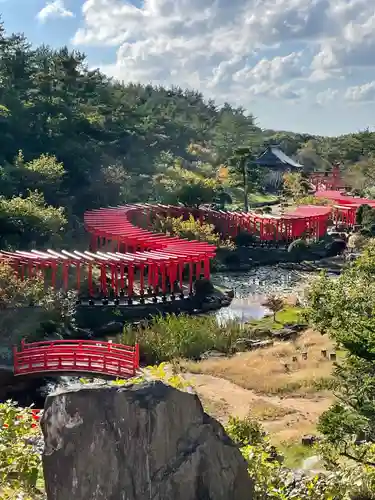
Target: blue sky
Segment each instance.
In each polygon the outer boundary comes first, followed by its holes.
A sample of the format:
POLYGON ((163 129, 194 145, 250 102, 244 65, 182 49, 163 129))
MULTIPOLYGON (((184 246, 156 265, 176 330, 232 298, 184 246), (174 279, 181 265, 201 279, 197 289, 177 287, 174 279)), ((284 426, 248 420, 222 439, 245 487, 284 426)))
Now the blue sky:
POLYGON ((64 45, 86 52, 90 66, 99 67, 108 74, 123 80, 194 88, 221 104, 226 101, 242 106, 254 114, 262 127, 330 135, 352 132, 368 127, 373 131, 375 124, 375 11, 372 0, 103 0, 0 0, 0 11, 7 30, 25 33, 33 44, 45 43, 56 47, 64 45))

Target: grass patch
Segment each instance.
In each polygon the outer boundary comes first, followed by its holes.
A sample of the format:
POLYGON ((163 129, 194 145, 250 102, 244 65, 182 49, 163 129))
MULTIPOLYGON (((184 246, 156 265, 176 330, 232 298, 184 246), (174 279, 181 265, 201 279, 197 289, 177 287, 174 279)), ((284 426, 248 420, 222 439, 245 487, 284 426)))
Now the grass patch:
POLYGON ((284 465, 289 468, 295 469, 301 467, 304 460, 311 456, 315 454, 313 447, 309 447, 305 446, 300 443, 296 442, 285 442, 278 445, 278 448, 285 458, 284 465))
POLYGON ((333 367, 333 363, 322 356, 321 350, 333 351, 334 347, 330 339, 309 329, 294 342, 279 343, 265 349, 241 353, 229 358, 214 358, 198 362, 185 362, 185 369, 193 373, 201 373, 224 378, 246 389, 252 390, 260 394, 308 396, 320 391, 328 389, 326 380, 331 378, 333 367), (302 353, 307 352, 307 360, 303 360, 302 353), (295 355, 297 360, 293 361, 295 355))
MULTIPOLYGON (((274 202, 279 199, 277 195, 271 194, 256 192, 248 194, 248 200, 250 205, 253 203, 269 203, 274 202)), ((243 206, 244 195, 243 194, 243 189, 240 187, 227 186, 227 190, 232 198, 232 204, 227 206, 229 208, 234 207, 243 206)))
POLYGON ((275 322, 272 315, 266 316, 258 320, 250 320, 247 324, 253 327, 274 330, 278 330, 287 324, 296 324, 302 322, 302 314, 303 308, 295 306, 285 306, 284 309, 276 314, 276 320, 275 322))
POLYGON ((295 412, 294 409, 274 404, 261 398, 259 398, 251 403, 249 414, 253 418, 264 421, 280 419, 295 412))
POLYGON ((154 364, 180 358, 198 359, 206 351, 214 350, 224 353, 230 353, 235 340, 245 335, 244 330, 238 322, 234 321, 220 326, 214 316, 167 315, 166 317, 157 317, 145 328, 136 329, 132 328, 125 329, 119 341, 127 345, 131 345, 135 342, 140 343, 140 350, 142 359, 149 364, 154 364))
POLYGON ((253 193, 249 195, 249 203, 259 203, 263 202, 267 203, 271 202, 275 202, 278 198, 276 195, 259 193, 253 193))

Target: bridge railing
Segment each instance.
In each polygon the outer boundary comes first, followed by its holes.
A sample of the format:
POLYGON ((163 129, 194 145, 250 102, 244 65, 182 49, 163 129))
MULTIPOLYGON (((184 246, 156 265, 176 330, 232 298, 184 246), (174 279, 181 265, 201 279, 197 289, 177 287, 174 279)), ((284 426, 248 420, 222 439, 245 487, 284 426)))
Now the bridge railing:
POLYGON ((127 378, 135 375, 139 365, 139 347, 137 343, 134 347, 108 342, 73 340, 60 340, 58 341, 45 341, 30 343, 22 342, 20 351, 14 346, 14 375, 21 375, 48 372, 81 372, 96 373, 127 378))

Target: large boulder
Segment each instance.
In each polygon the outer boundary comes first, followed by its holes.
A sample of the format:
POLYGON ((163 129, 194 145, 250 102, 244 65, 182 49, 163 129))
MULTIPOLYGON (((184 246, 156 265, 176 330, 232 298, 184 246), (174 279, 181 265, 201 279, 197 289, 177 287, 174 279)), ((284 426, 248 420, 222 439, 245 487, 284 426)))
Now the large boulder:
POLYGON ((177 390, 160 382, 149 382, 125 387, 101 386, 89 386, 50 395, 46 401, 42 424, 45 443, 43 462, 47 493, 49 500, 169 500, 251 500, 253 496, 253 485, 248 475, 246 462, 238 449, 226 434, 221 424, 205 413, 197 396, 177 390))

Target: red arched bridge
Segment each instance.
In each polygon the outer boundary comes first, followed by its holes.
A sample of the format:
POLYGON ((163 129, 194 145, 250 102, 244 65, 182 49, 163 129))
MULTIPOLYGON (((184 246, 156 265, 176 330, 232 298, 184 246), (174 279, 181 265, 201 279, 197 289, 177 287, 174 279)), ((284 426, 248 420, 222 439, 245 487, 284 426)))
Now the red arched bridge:
POLYGON ((14 361, 14 376, 49 373, 85 373, 98 374, 122 378, 129 378, 134 376, 139 368, 139 348, 138 343, 133 347, 107 342, 83 340, 60 340, 56 341, 45 341, 30 343, 21 342, 21 348, 14 347, 13 357, 14 361))

